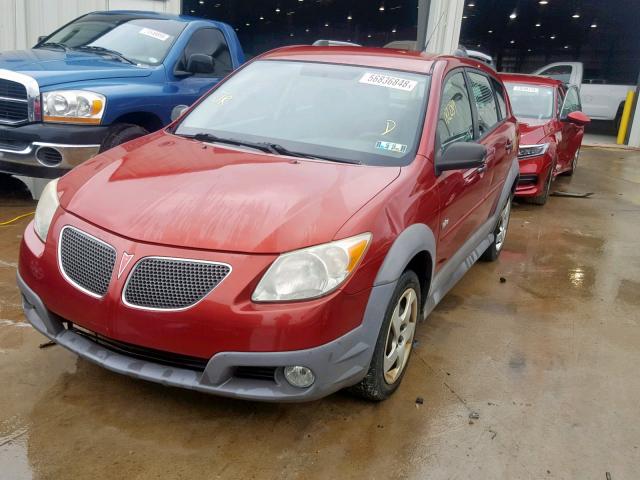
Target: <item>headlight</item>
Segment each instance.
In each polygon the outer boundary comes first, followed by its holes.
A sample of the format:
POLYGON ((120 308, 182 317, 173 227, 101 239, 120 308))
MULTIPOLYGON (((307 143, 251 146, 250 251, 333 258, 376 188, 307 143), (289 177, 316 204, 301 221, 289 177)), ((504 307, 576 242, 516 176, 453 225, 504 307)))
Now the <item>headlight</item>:
POLYGON ((42 97, 43 113, 43 120, 47 122, 68 123, 95 124, 100 124, 105 109, 106 99, 103 95, 92 92, 80 90, 69 90, 67 91, 56 91, 43 93, 42 97))
POLYGON ((45 243, 52 219, 59 205, 59 201, 57 191, 57 186, 58 180, 56 179, 47 184, 42 193, 36 209, 34 220, 34 229, 39 238, 45 243))
POLYGON ((520 145, 518 152, 518 157, 519 159, 543 155, 548 149, 549 145, 547 142, 546 144, 530 145, 520 145))
POLYGON ((338 288, 355 269, 364 254, 371 239, 371 233, 366 233, 357 236, 284 254, 278 257, 265 274, 256 288, 251 299, 256 302, 272 302, 302 300, 315 298, 326 294, 338 288))

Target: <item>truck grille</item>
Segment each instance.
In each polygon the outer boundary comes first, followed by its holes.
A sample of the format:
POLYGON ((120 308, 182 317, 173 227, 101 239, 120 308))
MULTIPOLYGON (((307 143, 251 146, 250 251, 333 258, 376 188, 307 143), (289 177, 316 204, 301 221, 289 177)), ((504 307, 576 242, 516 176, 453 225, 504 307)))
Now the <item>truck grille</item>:
POLYGON ((101 297, 106 295, 116 260, 116 250, 106 243, 80 231, 72 227, 67 226, 62 229, 59 247, 59 257, 61 270, 70 283, 93 296, 101 297))
POLYGON ((0 123, 9 124, 15 124, 25 122, 29 120, 29 106, 27 88, 21 83, 5 79, 0 79, 0 123))
POLYGON ((123 297, 125 304, 130 306, 156 310, 180 310, 192 306, 201 300, 208 294, 230 273, 231 269, 228 265, 219 263, 161 257, 147 257, 136 264, 125 286, 123 297))

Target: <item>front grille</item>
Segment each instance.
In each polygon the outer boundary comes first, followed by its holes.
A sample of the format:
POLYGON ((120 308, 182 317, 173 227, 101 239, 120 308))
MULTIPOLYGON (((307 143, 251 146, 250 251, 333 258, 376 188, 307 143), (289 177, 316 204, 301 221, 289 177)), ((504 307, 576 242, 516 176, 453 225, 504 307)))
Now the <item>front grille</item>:
POLYGON ((60 238, 59 253, 61 270, 71 283, 93 295, 101 297, 106 295, 116 260, 116 252, 114 248, 104 242, 97 239, 72 227, 64 227, 60 238))
POLYGON ((26 87, 20 83, 5 79, 0 79, 0 122, 5 123, 19 123, 28 120, 29 116, 28 96, 26 87))
POLYGON ((538 180, 538 176, 534 174, 527 174, 523 175, 520 175, 519 181, 518 184, 521 185, 529 185, 536 184, 538 180))
POLYGON ((258 380, 275 381, 275 377, 276 367, 263 367, 251 366, 253 367, 245 366, 235 367, 233 376, 239 378, 243 378, 247 379, 258 380))
POLYGON ((131 273, 124 290, 124 302, 130 306, 161 310, 177 310, 190 307, 202 299, 208 294, 230 273, 231 269, 228 265, 218 263, 160 257, 148 257, 138 262, 131 273))
POLYGON ((111 339, 72 324, 68 324, 68 329, 101 346, 115 352, 146 361, 168 366, 198 371, 204 371, 208 362, 206 359, 152 349, 111 339))

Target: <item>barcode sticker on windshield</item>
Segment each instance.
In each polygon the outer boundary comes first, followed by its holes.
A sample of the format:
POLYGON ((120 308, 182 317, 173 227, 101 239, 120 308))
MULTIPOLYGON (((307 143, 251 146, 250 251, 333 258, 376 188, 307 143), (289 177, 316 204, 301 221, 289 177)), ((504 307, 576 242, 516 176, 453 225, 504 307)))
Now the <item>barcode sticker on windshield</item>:
POLYGON ((142 28, 139 33, 143 35, 157 39, 161 41, 167 41, 170 37, 170 35, 164 33, 159 31, 148 28, 142 28))
POLYGON ((398 77, 383 75, 375 73, 367 72, 362 77, 359 82, 361 83, 389 88, 401 90, 410 92, 414 90, 418 82, 398 77))
POLYGON ((518 91, 530 93, 539 93, 539 88, 533 87, 523 86, 519 86, 517 85, 513 87, 513 91, 518 91))

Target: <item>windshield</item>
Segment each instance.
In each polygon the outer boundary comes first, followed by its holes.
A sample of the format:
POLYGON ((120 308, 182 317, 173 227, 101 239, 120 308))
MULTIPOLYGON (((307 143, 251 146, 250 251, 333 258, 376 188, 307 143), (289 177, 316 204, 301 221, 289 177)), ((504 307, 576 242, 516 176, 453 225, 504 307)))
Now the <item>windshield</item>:
POLYGON ((185 27, 185 23, 172 20, 131 18, 115 15, 96 14, 83 17, 64 27, 39 44, 43 49, 48 44, 57 44, 72 49, 84 49, 98 53, 102 49, 106 49, 122 55, 126 59, 136 64, 157 65, 161 63, 177 37, 185 27))
POLYGON ((291 151, 331 159, 374 165, 405 165, 411 162, 416 150, 422 128, 429 77, 424 75, 373 68, 330 64, 267 60, 254 62, 231 77, 197 106, 179 125, 175 133, 179 135, 191 136, 205 133, 228 139, 275 143, 291 151))
POLYGON ((505 82, 514 114, 518 118, 550 119, 553 115, 554 107, 554 102, 553 87, 548 87, 538 86, 530 84, 517 84, 505 82))

